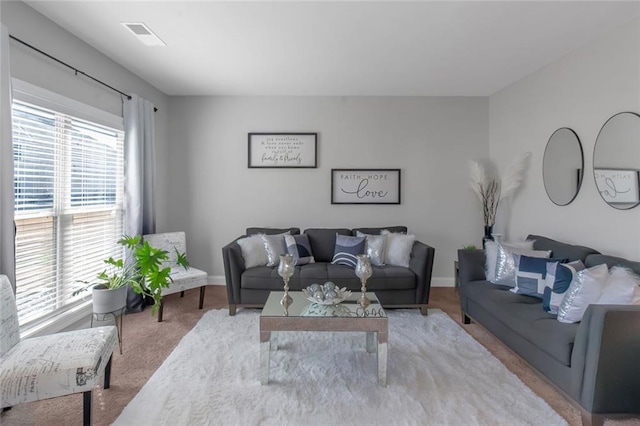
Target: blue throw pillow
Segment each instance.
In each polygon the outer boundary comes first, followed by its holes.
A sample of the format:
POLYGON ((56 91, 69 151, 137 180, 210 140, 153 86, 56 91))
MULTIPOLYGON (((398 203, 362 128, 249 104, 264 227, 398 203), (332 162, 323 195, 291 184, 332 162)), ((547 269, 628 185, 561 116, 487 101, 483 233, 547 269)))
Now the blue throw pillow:
POLYGON ((334 264, 345 265, 355 269, 357 262, 357 255, 364 254, 365 252, 366 237, 356 237, 336 234, 336 242, 334 250, 334 255, 331 263, 334 264))
POLYGON ((553 314, 557 314, 565 294, 574 278, 576 273, 586 268, 580 259, 566 264, 548 264, 546 282, 543 297, 543 309, 553 314))
POLYGON ((514 261, 517 266, 516 277, 516 286, 509 290, 515 293, 538 297, 542 299, 545 289, 546 283, 547 267, 548 263, 557 264, 566 262, 566 259, 540 258, 514 254, 514 261))
POLYGON ((302 265, 310 263, 315 263, 315 260, 311 250, 310 242, 306 233, 301 235, 285 235, 284 239, 286 244, 288 254, 293 256, 295 265, 302 265))

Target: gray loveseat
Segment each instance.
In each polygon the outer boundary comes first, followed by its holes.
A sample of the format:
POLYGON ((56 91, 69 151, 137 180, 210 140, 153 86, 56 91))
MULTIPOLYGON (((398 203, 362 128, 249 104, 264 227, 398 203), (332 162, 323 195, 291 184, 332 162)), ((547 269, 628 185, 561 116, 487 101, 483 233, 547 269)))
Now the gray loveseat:
MULTIPOLYGON (((493 284, 485 280, 485 256, 483 250, 458 250, 461 311, 465 325, 474 320, 492 333, 580 406, 583 424, 602 424, 604 418, 622 414, 640 415, 640 305, 590 305, 580 323, 567 324, 557 321, 556 316, 543 311, 540 298, 512 293, 504 286, 493 284)), ((591 248, 566 244, 541 236, 529 235, 528 239, 535 240, 534 250, 551 250, 553 258, 581 259, 587 268, 605 262, 608 266, 623 265, 640 275, 640 263, 601 254, 591 248)))
MULTIPOLYGON (((373 275, 367 282, 367 290, 375 292, 384 308, 414 307, 419 309, 426 316, 435 249, 417 240, 413 245, 409 264, 409 268, 388 265, 382 266, 373 266, 373 275)), ((234 315, 237 307, 263 307, 270 291, 283 291, 283 279, 278 275, 277 267, 259 266, 246 269, 238 239, 259 233, 276 234, 288 231, 293 235, 301 233, 299 228, 274 229, 270 228, 248 228, 245 234, 225 246, 222 250, 230 315, 234 315)), ((336 240, 336 234, 355 236, 358 231, 367 234, 380 234, 381 230, 386 229, 392 232, 407 232, 406 226, 391 226, 393 227, 348 229, 344 228, 324 228, 308 229, 303 232, 308 236, 315 263, 297 266, 289 284, 291 291, 298 291, 313 283, 333 282, 352 291, 360 291, 361 284, 353 269, 347 266, 331 264, 336 240)))

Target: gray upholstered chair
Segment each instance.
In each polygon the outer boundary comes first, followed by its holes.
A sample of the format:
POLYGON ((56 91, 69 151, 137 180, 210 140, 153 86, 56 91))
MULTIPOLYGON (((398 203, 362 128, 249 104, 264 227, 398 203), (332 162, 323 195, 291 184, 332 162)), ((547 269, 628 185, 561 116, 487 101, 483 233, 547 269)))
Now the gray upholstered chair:
MULTIPOLYGON (((169 287, 162 289, 162 296, 180 292, 182 298, 184 291, 192 289, 200 288, 199 310, 203 308, 204 297, 205 293, 205 286, 208 285, 208 274, 201 270, 190 267, 186 270, 182 267, 176 265, 176 251, 182 253, 187 253, 186 246, 186 237, 184 232, 170 232, 172 233, 148 234, 143 236, 143 240, 148 242, 153 247, 162 249, 168 252, 170 258, 166 265, 172 267, 171 276, 172 281, 169 287)), ((164 299, 158 311, 158 322, 162 322, 164 299)))
POLYGON ((65 332, 20 340, 20 336, 17 311, 13 290, 8 278, 4 275, 0 275, 0 399, 3 410, 18 404, 83 392, 83 425, 90 425, 92 390, 99 384, 99 380, 104 376, 104 389, 109 388, 111 361, 113 352, 118 341, 116 327, 109 326, 65 332))

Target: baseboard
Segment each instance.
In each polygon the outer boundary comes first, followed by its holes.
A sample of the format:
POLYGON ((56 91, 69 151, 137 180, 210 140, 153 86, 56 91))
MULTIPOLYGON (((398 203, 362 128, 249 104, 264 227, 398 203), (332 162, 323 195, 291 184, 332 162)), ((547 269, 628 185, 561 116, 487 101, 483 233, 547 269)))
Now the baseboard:
POLYGON ((215 275, 209 275, 208 277, 208 281, 209 285, 217 285, 224 286, 226 285, 226 281, 224 275, 217 276, 215 275))
MULTIPOLYGON (((450 277, 432 277, 431 284, 432 287, 454 287, 454 278, 450 277)), ((217 285, 226 286, 225 276, 221 276, 209 275, 208 278, 209 285, 217 285)))
POLYGON ((454 278, 452 277, 432 277, 431 282, 431 287, 454 287, 454 278))

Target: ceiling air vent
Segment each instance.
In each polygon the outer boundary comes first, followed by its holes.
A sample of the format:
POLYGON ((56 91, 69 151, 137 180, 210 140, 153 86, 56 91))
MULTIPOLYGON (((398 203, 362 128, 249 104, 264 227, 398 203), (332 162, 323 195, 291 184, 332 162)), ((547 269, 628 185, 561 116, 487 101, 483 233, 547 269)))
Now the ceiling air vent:
POLYGON ((152 32, 146 24, 142 23, 120 23, 133 34, 144 44, 148 46, 167 46, 157 35, 152 32))

